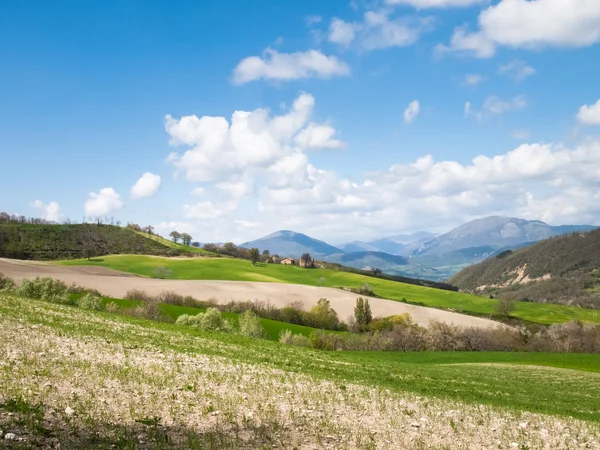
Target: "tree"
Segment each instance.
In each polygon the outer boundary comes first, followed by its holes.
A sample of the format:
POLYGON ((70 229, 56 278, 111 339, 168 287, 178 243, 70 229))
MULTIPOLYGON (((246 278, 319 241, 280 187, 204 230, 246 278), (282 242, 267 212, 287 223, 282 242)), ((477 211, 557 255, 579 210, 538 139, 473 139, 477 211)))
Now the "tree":
POLYGON ((495 307, 495 311, 496 313, 505 317, 509 317, 511 313, 514 309, 515 308, 514 301, 509 299, 499 299, 496 304, 495 307))
POLYGON ((335 330, 338 326, 339 320, 337 313, 331 306, 329 300, 325 298, 321 298, 315 306, 310 311, 311 325, 316 328, 335 330))
POLYGON ((174 230, 168 235, 172 238, 173 242, 177 243, 179 239, 183 238, 182 237, 182 234, 174 230))
POLYGON ((262 255, 265 256, 270 256, 270 251, 268 249, 264 249, 266 250, 263 250, 262 255))
POLYGON ((312 267, 313 265, 313 260, 310 254, 309 253, 305 253, 301 256, 300 260, 302 261, 304 267, 312 267))
POLYGON ((364 299, 361 297, 357 298, 356 303, 354 310, 354 316, 357 324, 363 329, 372 322, 372 313, 368 299, 364 299))
POLYGON ((260 257, 260 253, 258 249, 259 248, 251 248, 249 254, 250 254, 250 258, 252 262, 253 266, 254 265, 259 261, 260 257))
POLYGON ((154 231, 154 227, 150 225, 145 227, 144 228, 144 232, 145 232, 150 235, 153 235, 154 231))
POLYGON ((192 240, 192 236, 190 234, 186 233, 182 233, 181 236, 180 236, 184 245, 188 246, 190 245, 192 240))
POLYGON ((98 255, 99 252, 97 239, 99 239, 95 232, 87 231, 83 234, 82 238, 83 252, 83 256, 89 260, 93 257, 98 255))
POLYGON ((382 270, 378 268, 373 268, 373 274, 376 276, 380 276, 382 274, 382 270))

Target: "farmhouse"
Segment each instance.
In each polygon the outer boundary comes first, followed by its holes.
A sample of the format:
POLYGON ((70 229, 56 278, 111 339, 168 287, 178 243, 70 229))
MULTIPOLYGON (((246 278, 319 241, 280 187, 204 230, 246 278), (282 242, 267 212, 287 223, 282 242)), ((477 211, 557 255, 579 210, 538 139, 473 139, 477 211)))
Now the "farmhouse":
POLYGON ((295 265, 296 262, 294 258, 285 258, 280 261, 280 264, 289 265, 295 265))

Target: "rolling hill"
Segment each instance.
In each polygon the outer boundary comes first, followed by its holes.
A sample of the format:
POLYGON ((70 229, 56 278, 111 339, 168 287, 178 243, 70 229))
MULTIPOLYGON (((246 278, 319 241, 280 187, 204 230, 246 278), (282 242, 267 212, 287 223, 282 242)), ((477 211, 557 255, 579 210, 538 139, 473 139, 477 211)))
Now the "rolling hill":
POLYGON ((505 298, 538 302, 547 302, 578 305, 588 307, 600 308, 600 228, 586 233, 576 232, 547 239, 516 251, 507 250, 476 265, 466 268, 451 278, 451 283, 464 290, 505 298))
POLYGON ((200 250, 177 245, 158 237, 153 239, 146 235, 124 228, 110 225, 74 224, 68 225, 0 224, 0 257, 5 257, 18 259, 49 260, 80 258, 87 256, 86 249, 92 257, 110 254, 143 254, 161 256, 173 256, 189 254, 193 251, 200 250))

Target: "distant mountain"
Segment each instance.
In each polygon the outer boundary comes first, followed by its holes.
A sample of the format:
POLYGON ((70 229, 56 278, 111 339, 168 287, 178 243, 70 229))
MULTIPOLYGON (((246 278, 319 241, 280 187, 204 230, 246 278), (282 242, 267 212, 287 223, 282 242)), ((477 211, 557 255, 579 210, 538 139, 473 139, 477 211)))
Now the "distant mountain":
POLYGON ((364 251, 362 252, 355 252, 340 254, 329 255, 323 258, 326 262, 338 263, 350 267, 361 269, 369 269, 378 268, 385 271, 396 266, 402 266, 406 265, 408 261, 405 257, 388 254, 383 252, 364 251))
POLYGON ((563 235, 540 241, 530 246, 514 251, 504 251, 480 263, 466 268, 452 277, 449 281, 463 290, 509 299, 570 304, 600 309, 600 228, 589 232, 563 235))
POLYGON ((415 250, 421 247, 422 244, 434 238, 434 234, 427 232, 420 231, 412 234, 401 234, 378 239, 371 241, 354 241, 341 245, 340 248, 347 252, 362 252, 366 251, 379 252, 384 252, 393 255, 409 255, 415 250))
POLYGON ((456 228, 423 244, 414 254, 418 255, 445 254, 456 250, 486 246, 496 249, 522 246, 525 243, 535 242, 555 236, 575 231, 585 232, 597 228, 590 225, 579 225, 551 226, 541 221, 529 221, 522 219, 499 216, 493 216, 471 221, 456 228))
POLYGON ((312 238, 304 234, 286 230, 281 230, 256 240, 241 244, 241 247, 248 248, 257 248, 261 251, 268 250, 273 254, 277 254, 288 257, 299 257, 304 253, 310 253, 313 258, 322 258, 325 256, 345 253, 342 249, 330 245, 323 241, 312 238))

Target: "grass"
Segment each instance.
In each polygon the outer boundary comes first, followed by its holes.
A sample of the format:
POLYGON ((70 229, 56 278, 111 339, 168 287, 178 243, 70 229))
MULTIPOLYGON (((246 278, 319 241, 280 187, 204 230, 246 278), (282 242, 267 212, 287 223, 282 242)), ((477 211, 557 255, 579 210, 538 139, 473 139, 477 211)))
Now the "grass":
MULTIPOLYGON (((225 358, 235 364, 251 364, 266 369, 273 369, 310 376, 316 380, 329 380, 341 387, 348 383, 474 404, 490 405, 506 409, 575 417, 600 423, 600 355, 584 354, 505 353, 495 352, 410 352, 406 353, 384 352, 327 352, 288 346, 267 340, 251 339, 224 333, 209 333, 175 325, 101 312, 85 311, 70 307, 0 294, 0 319, 5 323, 29 324, 46 327, 70 338, 83 342, 93 339, 130 348, 157 349, 191 355, 206 355, 225 358)), ((13 366, 9 365, 0 370, 10 371, 13 366)))
MULTIPOLYGON (((171 279, 210 280, 253 281, 300 284, 318 286, 322 277, 324 279, 323 286, 332 287, 348 287, 357 288, 368 282, 377 296, 400 301, 404 299, 410 303, 462 312, 473 315, 486 316, 494 312, 496 300, 457 292, 435 289, 370 277, 352 273, 327 269, 305 269, 300 267, 269 264, 252 265, 249 261, 226 258, 214 258, 182 260, 132 255, 113 255, 95 259, 94 261, 80 260, 61 261, 62 265, 97 265, 150 277, 158 266, 167 266, 172 269, 171 279)), ((516 302, 512 316, 525 321, 543 324, 561 323, 571 320, 600 323, 600 311, 553 304, 522 302, 516 302)))
POLYGON ((165 246, 188 253, 200 255, 210 256, 215 254, 204 249, 199 247, 188 246, 178 243, 173 242, 173 241, 158 235, 150 235, 146 233, 142 232, 135 231, 135 233, 147 238, 155 241, 165 246))

